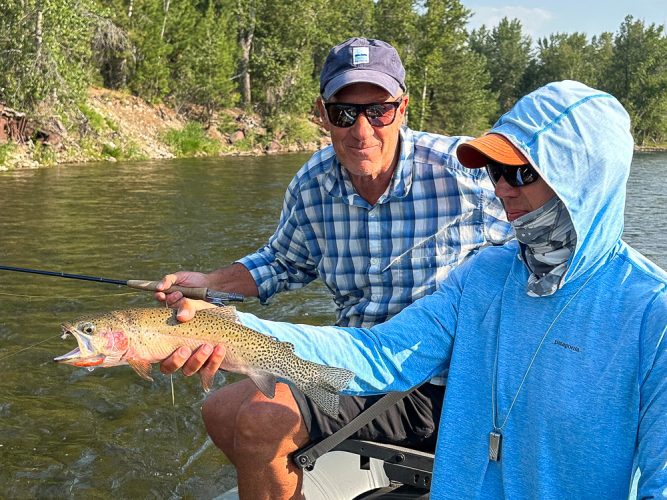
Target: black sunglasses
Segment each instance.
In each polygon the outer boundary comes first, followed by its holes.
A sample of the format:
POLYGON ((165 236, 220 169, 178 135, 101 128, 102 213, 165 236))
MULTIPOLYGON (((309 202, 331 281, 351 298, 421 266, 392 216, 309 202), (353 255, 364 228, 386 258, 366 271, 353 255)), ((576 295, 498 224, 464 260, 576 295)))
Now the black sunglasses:
POLYGON ((324 104, 329 120, 334 127, 345 128, 352 127, 362 112, 373 127, 382 127, 390 125, 394 122, 396 115, 396 111, 404 99, 402 97, 394 102, 389 102, 362 104, 358 104, 331 102, 324 104))
POLYGON ((516 187, 520 187, 528 185, 538 180, 540 177, 536 170, 529 164, 514 166, 502 164, 494 162, 490 162, 486 165, 486 169, 494 185, 498 183, 502 176, 510 186, 516 187))

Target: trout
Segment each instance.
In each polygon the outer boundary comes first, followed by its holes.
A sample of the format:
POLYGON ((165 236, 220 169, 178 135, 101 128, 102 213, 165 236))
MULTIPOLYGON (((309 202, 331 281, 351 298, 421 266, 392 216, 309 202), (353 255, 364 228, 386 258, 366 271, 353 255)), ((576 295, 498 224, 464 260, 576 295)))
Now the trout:
MULTIPOLYGON (((336 419, 339 409, 339 392, 345 388, 354 375, 350 370, 318 364, 302 359, 295 354, 293 345, 263 334, 239 324, 234 307, 219 307, 198 311, 191 321, 181 323, 176 318, 176 311, 165 308, 151 308, 122 310, 79 319, 72 323, 62 323, 63 334, 73 334, 79 346, 65 355, 54 358, 54 361, 80 367, 109 367, 127 364, 144 379, 151 380, 151 363, 160 362, 182 345, 194 350, 204 343, 225 345, 226 353, 221 369, 249 376, 263 394, 269 398, 274 398, 276 378, 280 378, 290 382, 313 400, 326 413, 336 419)), ((212 384, 214 375, 210 376, 202 375, 202 387, 208 391, 212 384)))

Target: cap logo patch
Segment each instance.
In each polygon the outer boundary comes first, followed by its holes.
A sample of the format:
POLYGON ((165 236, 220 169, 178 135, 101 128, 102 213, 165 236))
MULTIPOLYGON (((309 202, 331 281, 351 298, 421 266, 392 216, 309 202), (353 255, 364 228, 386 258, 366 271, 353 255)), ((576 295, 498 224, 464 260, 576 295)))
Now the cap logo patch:
POLYGON ((353 65, 364 64, 369 64, 369 47, 352 47, 353 65))

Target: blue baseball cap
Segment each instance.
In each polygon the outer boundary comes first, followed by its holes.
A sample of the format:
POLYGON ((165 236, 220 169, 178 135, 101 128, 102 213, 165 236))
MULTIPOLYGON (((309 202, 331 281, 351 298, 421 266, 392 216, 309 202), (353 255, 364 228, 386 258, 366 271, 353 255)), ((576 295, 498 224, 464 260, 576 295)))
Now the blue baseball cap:
POLYGON ((393 97, 401 90, 405 91, 405 70, 396 49, 385 41, 354 37, 336 46, 330 50, 320 76, 320 92, 325 101, 329 99, 342 88, 353 83, 370 83, 386 89, 393 97))

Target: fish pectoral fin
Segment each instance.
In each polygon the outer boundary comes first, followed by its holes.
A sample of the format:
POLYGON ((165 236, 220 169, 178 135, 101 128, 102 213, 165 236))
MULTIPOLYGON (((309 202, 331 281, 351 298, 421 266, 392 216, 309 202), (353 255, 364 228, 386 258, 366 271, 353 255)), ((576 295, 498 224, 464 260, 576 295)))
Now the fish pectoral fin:
POLYGON ((199 374, 200 376, 201 384, 205 392, 209 392, 213 385, 213 382, 217 373, 217 371, 212 373, 213 374, 208 373, 204 373, 204 372, 200 370, 199 374))
POLYGON ((151 367, 150 363, 146 361, 136 360, 127 360, 130 367, 140 376, 145 379, 149 381, 154 381, 150 374, 151 372, 151 367))
POLYGON ((253 381, 260 391, 269 399, 273 399, 275 395, 276 377, 272 374, 265 372, 251 372, 247 374, 252 381, 253 381))

